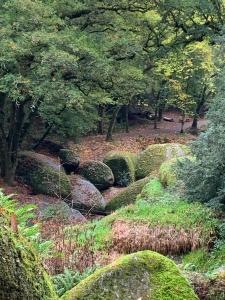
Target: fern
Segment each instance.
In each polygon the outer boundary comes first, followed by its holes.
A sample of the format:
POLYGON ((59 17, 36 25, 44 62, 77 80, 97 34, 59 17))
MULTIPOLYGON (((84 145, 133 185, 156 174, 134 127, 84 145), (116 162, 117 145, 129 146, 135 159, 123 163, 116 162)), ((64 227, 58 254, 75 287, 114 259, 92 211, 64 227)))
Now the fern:
POLYGON ((52 277, 57 293, 60 297, 65 293, 70 290, 84 279, 92 274, 96 271, 97 267, 98 266, 93 266, 95 267, 85 269, 85 270, 83 273, 77 272, 67 269, 64 270, 64 273, 56 275, 52 277))
MULTIPOLYGON (((30 225, 29 227, 28 222, 33 219, 34 219, 35 215, 34 211, 37 207, 35 205, 31 204, 26 205, 22 206, 19 207, 18 202, 12 199, 14 195, 12 194, 7 196, 3 194, 2 190, 0 190, 0 208, 10 215, 14 215, 16 216, 16 220, 18 224, 18 229, 19 233, 30 241, 35 249, 43 256, 44 256, 48 255, 50 250, 52 246, 52 242, 50 241, 46 241, 42 242, 41 240, 40 231, 40 225, 38 224, 30 225)), ((22 245, 17 243, 17 247, 22 247, 22 245)))

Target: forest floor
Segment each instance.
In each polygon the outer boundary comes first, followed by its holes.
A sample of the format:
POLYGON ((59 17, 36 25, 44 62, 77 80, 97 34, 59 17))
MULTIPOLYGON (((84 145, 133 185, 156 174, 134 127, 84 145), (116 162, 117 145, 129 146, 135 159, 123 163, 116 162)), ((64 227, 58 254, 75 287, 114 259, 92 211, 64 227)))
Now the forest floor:
MULTIPOLYGON (((147 121, 143 124, 136 124, 130 127, 130 132, 126 133, 123 128, 117 128, 117 131, 113 134, 114 140, 111 142, 105 142, 105 135, 92 135, 82 138, 79 144, 76 144, 71 141, 70 146, 74 151, 78 152, 81 158, 81 162, 88 160, 102 160, 107 152, 114 150, 119 151, 129 151, 135 153, 144 150, 148 145, 158 143, 186 143, 197 138, 189 133, 180 134, 181 123, 179 122, 180 118, 179 114, 173 113, 166 113, 165 116, 169 118, 173 118, 174 122, 161 121, 158 125, 158 129, 153 129, 153 121, 147 121)), ((55 198, 44 195, 33 195, 31 189, 17 182, 16 181, 14 187, 7 187, 0 179, 0 188, 3 188, 6 194, 15 194, 14 198, 18 200, 22 203, 32 203, 36 204, 49 203, 53 203, 57 200, 55 198)), ((104 197, 108 200, 113 196, 118 193, 118 188, 113 187, 104 193, 104 197)), ((192 119, 185 121, 185 130, 191 127, 192 119)), ((205 118, 204 119, 199 120, 199 129, 206 124, 205 118)), ((51 156, 51 155, 45 152, 44 154, 51 156)))
MULTIPOLYGON (((118 151, 128 151, 136 153, 145 149, 148 145, 158 143, 186 143, 190 141, 195 139, 197 137, 187 133, 180 134, 181 125, 180 121, 180 114, 172 112, 174 113, 166 113, 165 117, 171 118, 175 121, 173 122, 162 121, 158 123, 158 128, 154 129, 153 121, 145 121, 144 124, 136 124, 130 127, 129 133, 126 133, 123 128, 118 128, 116 132, 113 135, 113 142, 105 142, 105 135, 93 135, 84 137, 79 144, 70 143, 70 147, 76 151, 80 153, 81 162, 88 160, 102 160, 107 152, 115 150, 118 151)), ((192 123, 192 119, 187 119, 184 126, 185 131, 190 128, 192 123)), ((198 125, 200 129, 206 125, 206 119, 200 119, 198 125)))

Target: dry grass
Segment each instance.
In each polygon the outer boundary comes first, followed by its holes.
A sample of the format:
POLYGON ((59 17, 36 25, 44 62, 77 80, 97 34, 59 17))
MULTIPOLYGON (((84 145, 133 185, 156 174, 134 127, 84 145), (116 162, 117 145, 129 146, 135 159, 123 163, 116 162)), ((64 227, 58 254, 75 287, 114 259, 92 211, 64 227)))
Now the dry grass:
POLYGON ((201 247, 204 243, 201 238, 201 230, 195 229, 178 229, 174 226, 160 226, 148 227, 147 225, 133 224, 133 225, 123 221, 115 221, 112 228, 113 236, 113 248, 120 253, 130 253, 143 250, 150 250, 158 252, 165 255, 172 254, 180 254, 195 250, 201 247))

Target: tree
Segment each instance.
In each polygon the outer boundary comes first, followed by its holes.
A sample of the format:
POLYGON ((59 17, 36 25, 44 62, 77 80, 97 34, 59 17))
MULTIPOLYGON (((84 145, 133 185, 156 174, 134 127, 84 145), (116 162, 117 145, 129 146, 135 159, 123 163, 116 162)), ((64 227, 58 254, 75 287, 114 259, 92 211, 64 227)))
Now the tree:
POLYGON ((1 39, 0 60, 0 150, 0 163, 1 175, 8 184, 12 184, 16 168, 18 151, 37 115, 46 120, 50 127, 59 123, 59 116, 76 107, 82 108, 84 103, 94 100, 99 89, 92 90, 95 85, 92 79, 96 79, 96 74, 99 65, 102 65, 102 61, 93 44, 89 44, 86 37, 79 32, 70 32, 63 20, 56 15, 51 5, 43 1, 19 0, 0 2, 0 12, 1 26, 5 29, 0 32, 1 39))
POLYGON ((206 132, 201 134, 197 141, 193 142, 192 147, 192 151, 196 159, 192 160, 187 160, 183 162, 179 163, 178 172, 179 178, 184 181, 186 193, 190 200, 195 201, 199 201, 207 203, 217 208, 225 209, 225 156, 224 152, 225 136, 225 124, 224 120, 225 108, 225 100, 224 95, 225 87, 224 83, 225 75, 225 70, 224 67, 217 78, 216 82, 217 92, 215 97, 210 105, 209 111, 207 115, 208 121, 208 126, 206 132))

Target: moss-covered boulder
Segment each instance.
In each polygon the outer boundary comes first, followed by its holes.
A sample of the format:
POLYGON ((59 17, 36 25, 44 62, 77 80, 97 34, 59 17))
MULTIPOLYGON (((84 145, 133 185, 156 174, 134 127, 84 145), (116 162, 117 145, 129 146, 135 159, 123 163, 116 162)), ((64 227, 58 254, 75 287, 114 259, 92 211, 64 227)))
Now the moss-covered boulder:
POLYGON ((49 157, 34 152, 30 152, 26 151, 19 154, 18 164, 16 172, 17 178, 24 183, 30 186, 35 194, 43 194, 60 197, 66 198, 70 195, 71 189, 70 182, 64 171, 60 167, 57 163, 56 163, 49 157))
POLYGON ((158 171, 162 163, 173 158, 179 157, 183 157, 189 153, 189 150, 187 146, 180 144, 153 144, 155 145, 151 145, 145 150, 138 155, 136 169, 136 177, 139 179, 149 176, 152 172, 158 171))
POLYGON ((72 187, 71 198, 67 200, 71 207, 81 209, 83 209, 94 212, 103 211, 105 208, 106 204, 105 200, 102 195, 96 187, 90 182, 86 180, 79 176, 74 176, 72 180, 72 187))
POLYGON ((25 240, 17 234, 13 233, 10 228, 8 220, 1 214, 0 217, 0 299, 5 300, 41 300, 39 299, 50 300, 58 299, 47 274, 44 270, 38 257, 31 248, 31 245, 25 240))
POLYGON ((104 190, 110 187, 114 184, 114 176, 111 169, 105 164, 103 162, 90 160, 82 164, 82 165, 79 170, 79 174, 85 178, 93 184, 100 190, 104 190))
POLYGON ((71 150, 67 149, 61 149, 59 152, 59 154, 60 162, 64 169, 66 173, 66 174, 70 175, 71 173, 75 173, 79 166, 80 161, 80 157, 71 150))
POLYGON ((141 192, 143 188, 148 182, 150 178, 148 177, 145 178, 140 180, 139 180, 133 183, 124 190, 110 200, 110 201, 106 206, 106 211, 110 212, 120 208, 127 205, 135 203, 137 197, 141 192))
POLYGON ((124 299, 136 300, 140 299, 145 300, 196 300, 198 299, 190 285, 180 272, 173 261, 157 253, 149 251, 143 251, 131 255, 125 256, 116 261, 110 265, 103 268, 97 271, 92 275, 87 278, 70 291, 64 295, 63 300, 107 300, 124 299))
POLYGON ((121 186, 127 186, 131 183, 135 181, 135 173, 136 159, 136 155, 132 153, 119 151, 113 151, 108 153, 104 159, 104 163, 109 166, 112 171, 114 175, 115 180, 115 184, 121 186))

